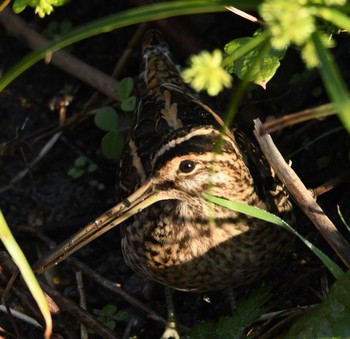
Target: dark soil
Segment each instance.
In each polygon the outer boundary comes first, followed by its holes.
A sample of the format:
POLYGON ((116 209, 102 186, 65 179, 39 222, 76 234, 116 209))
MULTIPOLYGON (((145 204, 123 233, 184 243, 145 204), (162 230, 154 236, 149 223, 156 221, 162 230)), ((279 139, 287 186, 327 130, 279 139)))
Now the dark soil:
MULTIPOLYGON (((59 139, 45 156, 34 166, 27 168, 52 137, 59 126, 58 112, 49 110, 49 101, 62 97, 62 91, 68 90, 74 98, 67 108, 67 118, 86 112, 92 112, 110 101, 102 95, 93 96, 94 90, 54 66, 39 62, 20 76, 0 94, 1 157, 0 194, 0 207, 15 236, 31 263, 49 250, 42 241, 28 232, 28 226, 47 235, 57 243, 63 240, 103 212, 114 205, 117 162, 106 160, 99 149, 103 133, 94 125, 92 113, 85 119, 63 129, 59 139), (74 179, 67 174, 81 154, 98 166, 96 171, 74 179), (30 169, 23 178, 13 181, 23 169, 30 169)), ((349 169, 350 139, 335 116, 324 120, 307 122, 292 128, 287 128, 273 136, 285 156, 291 155, 293 167, 308 188, 316 187, 349 169)), ((276 117, 329 102, 317 72, 306 72, 297 54, 293 50, 288 53, 280 69, 265 91, 254 85, 250 88, 237 119, 248 121, 258 115, 264 122, 267 118, 276 117), (297 74, 301 80, 294 81, 297 74)), ((301 242, 296 241, 295 250, 261 282, 236 290, 237 301, 244 299, 257 287, 270 286, 271 294, 267 307, 271 311, 319 303, 334 279, 317 258, 301 242)), ((251 35, 257 27, 251 23, 228 13, 193 16, 168 20, 148 25, 163 31, 177 60, 184 65, 189 54, 202 49, 222 48, 226 42, 234 38, 251 35), (183 31, 177 35, 177 28, 183 31)), ((77 252, 75 256, 105 278, 117 283, 130 294, 144 302, 156 312, 166 318, 166 308, 162 289, 158 286, 152 287, 128 268, 122 258, 119 231, 113 230, 77 252)), ((138 27, 129 27, 82 41, 72 46, 71 52, 79 58, 108 74, 112 73, 114 67, 138 27)), ((52 21, 69 20, 74 27, 142 3, 142 1, 88 1, 76 0, 54 12, 50 17, 40 20, 28 10, 22 15, 30 26, 41 32, 52 21)), ((131 306, 128 302, 106 290, 85 275, 84 282, 88 310, 97 318, 97 311, 109 304, 116 305, 119 310, 128 312, 129 317, 137 320, 130 333, 133 338, 158 338, 164 327, 131 306)), ((175 292, 175 303, 179 321, 183 326, 191 327, 202 320, 215 320, 231 311, 224 292, 201 294, 175 292)), ((342 233, 349 239, 337 213, 338 204, 346 220, 350 219, 348 183, 344 183, 319 198, 319 203, 342 233)), ((0 65, 4 73, 31 50, 0 27, 0 65)), ((79 300, 74 272, 69 264, 64 263, 52 272, 53 281, 59 291, 76 302, 79 300)), ((343 267, 338 257, 306 217, 297 209, 298 231, 343 267)), ((349 40, 341 37, 334 52, 344 78, 349 83, 349 40)), ((131 55, 120 77, 138 77, 141 41, 131 55)), ((21 337, 34 338, 40 335, 28 325, 16 319, 16 324, 21 337)), ((280 321, 254 324, 252 331, 259 337, 280 321)), ((215 104, 224 110, 233 90, 225 92, 215 99, 215 104)), ((15 333, 6 315, 0 313, 0 327, 11 333, 15 333)), ((125 320, 117 323, 115 334, 122 337, 129 321, 125 320)), ((78 323, 70 315, 64 319, 78 336, 78 323)), ((288 322, 265 337, 277 337, 289 328, 288 322)), ((20 308, 18 299, 8 296, 11 306, 20 308)), ((55 329, 65 337, 71 337, 62 331, 55 329)))

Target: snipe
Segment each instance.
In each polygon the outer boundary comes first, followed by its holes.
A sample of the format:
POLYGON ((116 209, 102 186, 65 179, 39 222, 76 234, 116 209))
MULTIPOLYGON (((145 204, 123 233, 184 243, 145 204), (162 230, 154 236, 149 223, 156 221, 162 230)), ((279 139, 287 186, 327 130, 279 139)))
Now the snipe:
POLYGON ((144 71, 140 76, 142 93, 135 116, 135 124, 128 138, 120 164, 117 192, 120 203, 62 244, 35 266, 38 273, 52 266, 95 238, 124 221, 122 232, 122 247, 125 260, 132 269, 158 282, 176 289, 190 291, 205 291, 246 284, 258 279, 277 263, 286 250, 289 235, 286 231, 262 221, 207 202, 201 195, 205 192, 223 198, 246 203, 289 218, 291 211, 291 205, 283 188, 273 176, 261 153, 243 133, 235 128, 230 131, 225 127, 220 117, 185 86, 165 44, 159 38, 157 33, 152 32, 147 35, 143 50, 144 71))

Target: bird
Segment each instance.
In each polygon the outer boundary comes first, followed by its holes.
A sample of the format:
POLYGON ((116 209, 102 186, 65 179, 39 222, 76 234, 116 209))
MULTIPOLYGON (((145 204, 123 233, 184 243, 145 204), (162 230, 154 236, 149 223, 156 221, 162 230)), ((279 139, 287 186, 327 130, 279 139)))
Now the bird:
POLYGON ((258 280, 279 263, 288 251, 291 236, 288 231, 259 219, 214 204, 205 199, 204 193, 225 199, 248 204, 276 214, 293 223, 293 208, 287 191, 275 175, 258 147, 240 127, 224 125, 221 112, 204 102, 197 93, 189 88, 182 79, 180 69, 174 61, 168 45, 159 32, 151 30, 146 35, 142 49, 142 70, 139 77, 139 98, 132 127, 126 139, 124 150, 119 163, 116 190, 119 203, 55 249, 35 265, 36 272, 40 273, 61 261, 81 247, 112 228, 121 224, 122 250, 125 261, 132 270, 154 281, 176 290, 198 292, 217 290, 245 285, 258 280))
POLYGON ((140 75, 144 92, 138 106, 134 127, 126 142, 126 147, 120 162, 117 196, 124 199, 142 185, 149 185, 152 196, 158 196, 158 201, 139 213, 122 227, 122 249, 126 263, 135 271, 166 286, 185 291, 206 291, 247 284, 259 278, 271 268, 284 253, 289 236, 288 232, 258 219, 237 213, 220 206, 209 204, 202 196, 206 192, 221 198, 242 202, 279 214, 289 215, 292 207, 287 193, 272 175, 271 170, 256 147, 239 131, 225 131, 223 122, 213 109, 201 102, 185 84, 166 44, 158 32, 150 31, 145 39, 143 50, 143 71, 140 75))

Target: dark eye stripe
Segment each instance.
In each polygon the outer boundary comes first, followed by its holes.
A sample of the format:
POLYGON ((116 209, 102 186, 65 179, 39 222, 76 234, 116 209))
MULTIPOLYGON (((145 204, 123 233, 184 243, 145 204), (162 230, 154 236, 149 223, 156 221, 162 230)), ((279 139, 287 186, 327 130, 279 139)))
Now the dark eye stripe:
POLYGON ((212 152, 215 146, 215 143, 217 139, 217 135, 206 135, 204 136, 197 136, 189 140, 185 140, 178 144, 174 147, 169 148, 169 149, 156 159, 155 165, 154 169, 156 170, 160 168, 167 162, 174 158, 181 156, 191 155, 196 154, 204 154, 208 152, 212 152))

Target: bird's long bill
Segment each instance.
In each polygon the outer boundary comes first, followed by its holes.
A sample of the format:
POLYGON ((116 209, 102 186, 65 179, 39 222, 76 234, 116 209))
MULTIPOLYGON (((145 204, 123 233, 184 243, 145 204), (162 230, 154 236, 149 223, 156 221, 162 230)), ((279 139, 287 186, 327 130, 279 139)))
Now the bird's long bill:
POLYGON ((59 263, 82 247, 132 216, 147 207, 158 201, 163 200, 158 192, 154 192, 150 181, 146 181, 141 187, 126 199, 109 210, 72 236, 52 250, 35 264, 33 270, 37 273, 42 273, 59 263))

